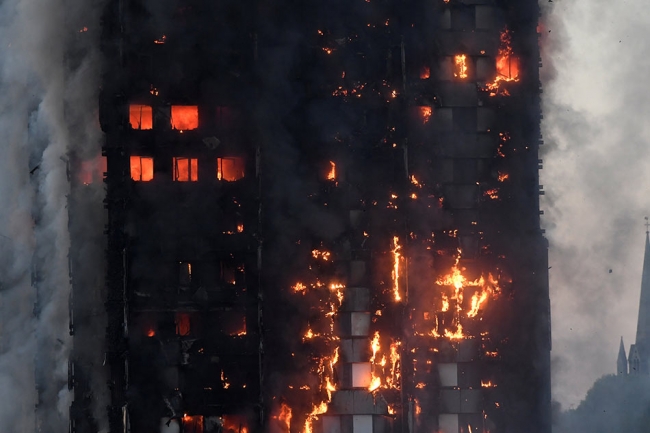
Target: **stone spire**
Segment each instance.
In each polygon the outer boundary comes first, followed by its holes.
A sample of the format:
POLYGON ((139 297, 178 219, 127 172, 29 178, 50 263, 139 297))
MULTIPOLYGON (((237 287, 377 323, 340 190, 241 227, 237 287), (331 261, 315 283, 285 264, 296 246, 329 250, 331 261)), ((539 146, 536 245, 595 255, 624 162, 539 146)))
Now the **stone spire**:
POLYGON ((623 341, 623 337, 621 337, 618 356, 617 363, 617 375, 628 375, 628 368, 627 359, 626 355, 623 341))
POLYGON ((639 373, 644 374, 649 374, 648 367, 649 366, 648 359, 650 355, 650 242, 648 229, 649 225, 646 221, 646 233, 645 249, 642 276, 639 310, 636 338, 635 345, 640 358, 639 373))

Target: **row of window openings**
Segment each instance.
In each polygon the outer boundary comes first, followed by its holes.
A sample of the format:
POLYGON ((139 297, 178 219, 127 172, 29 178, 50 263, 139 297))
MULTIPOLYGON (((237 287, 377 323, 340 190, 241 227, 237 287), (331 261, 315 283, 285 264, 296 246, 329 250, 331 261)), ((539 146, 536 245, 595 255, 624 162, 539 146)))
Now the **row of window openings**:
MULTIPOLYGON (((221 157, 217 158, 216 179, 224 181, 236 181, 242 179, 245 173, 245 165, 244 158, 238 157, 221 157)), ((172 162, 173 166, 172 181, 189 182, 193 182, 198 181, 198 158, 180 157, 173 157, 172 162)), ((151 181, 154 177, 154 162, 153 157, 143 156, 130 156, 130 171, 131 179, 135 181, 151 181)))
MULTIPOLYGON (((169 115, 169 124, 172 129, 181 131, 196 130, 199 126, 199 107, 195 105, 171 105, 169 115)), ((129 104, 129 122, 132 129, 137 130, 152 130, 154 125, 153 107, 148 105, 129 104)), ((238 113, 228 107, 217 107, 215 115, 216 126, 221 127, 226 127, 230 126, 234 123, 238 113)))
MULTIPOLYGON (((229 312, 226 319, 221 325, 221 331, 225 334, 231 336, 245 336, 247 333, 247 329, 246 318, 243 312, 229 312)), ((197 335, 197 333, 192 325, 193 320, 191 317, 190 313, 180 312, 176 312, 174 318, 175 330, 175 334, 179 336, 192 336, 197 335)), ((156 336, 158 329, 153 323, 150 323, 145 326, 144 334, 148 337, 152 337, 156 336)))

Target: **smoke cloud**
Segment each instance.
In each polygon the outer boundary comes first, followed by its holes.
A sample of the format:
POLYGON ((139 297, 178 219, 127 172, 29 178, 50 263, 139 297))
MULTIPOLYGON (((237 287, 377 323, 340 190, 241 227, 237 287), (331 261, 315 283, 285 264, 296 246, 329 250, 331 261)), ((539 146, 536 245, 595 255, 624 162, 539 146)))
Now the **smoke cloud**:
POLYGON ((93 24, 98 32, 97 2, 49 0, 9 0, 0 4, 0 90, 3 95, 0 105, 0 203, 0 275, 1 340, 0 355, 0 377, 2 404, 0 419, 6 431, 66 431, 68 423, 68 410, 72 397, 68 389, 68 360, 72 346, 69 334, 68 306, 70 291, 68 256, 70 241, 67 203, 70 190, 68 178, 68 152, 77 149, 99 149, 97 132, 91 134, 93 108, 96 104, 95 84, 89 77, 98 75, 89 65, 97 64, 97 54, 91 49, 90 35, 77 35, 93 24))
POLYGON ((646 120, 650 105, 645 77, 650 65, 650 50, 642 36, 650 24, 650 17, 637 13, 642 4, 637 0, 622 3, 580 0, 569 2, 559 0, 547 5, 543 33, 544 66, 541 71, 545 81, 543 130, 546 144, 541 178, 547 192, 542 205, 546 215, 543 220, 550 243, 550 273, 553 337, 553 397, 565 407, 577 406, 596 379, 605 374, 614 373, 619 337, 624 336, 626 351, 634 341, 638 309, 644 242, 643 217, 650 213, 650 162, 648 155, 650 137, 646 120))

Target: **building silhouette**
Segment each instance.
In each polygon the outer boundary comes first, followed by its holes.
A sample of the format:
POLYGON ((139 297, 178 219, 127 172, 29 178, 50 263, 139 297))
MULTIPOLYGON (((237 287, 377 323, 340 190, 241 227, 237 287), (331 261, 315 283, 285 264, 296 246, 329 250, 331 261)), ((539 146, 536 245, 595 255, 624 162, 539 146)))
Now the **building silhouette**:
MULTIPOLYGON (((102 19, 102 48, 105 58, 98 117, 105 136, 105 285, 91 296, 86 284, 73 276, 75 339, 70 381, 76 395, 71 410, 71 432, 95 432, 104 411, 96 409, 104 395, 109 432, 219 433, 270 432, 301 433, 550 432, 550 327, 547 244, 540 226, 540 108, 538 3, 533 1, 346 1, 319 2, 108 0, 102 19), (90 347, 96 352, 97 334, 83 332, 94 322, 88 306, 106 310, 102 365, 91 362, 90 347)), ((85 187, 80 183, 72 194, 81 197, 85 187)))

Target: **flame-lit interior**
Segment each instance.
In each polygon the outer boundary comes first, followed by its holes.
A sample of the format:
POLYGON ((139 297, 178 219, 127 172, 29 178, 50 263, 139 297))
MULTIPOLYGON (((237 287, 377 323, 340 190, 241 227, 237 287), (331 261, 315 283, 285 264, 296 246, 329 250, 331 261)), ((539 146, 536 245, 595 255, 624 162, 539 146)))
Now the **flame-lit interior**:
POLYGON ((178 157, 173 157, 173 180, 182 182, 193 181, 191 182, 198 181, 198 158, 178 157))
POLYGON ((141 130, 149 130, 153 128, 153 111, 151 106, 143 105, 131 104, 129 107, 129 115, 130 125, 132 129, 141 130))
POLYGON ((142 156, 133 156, 133 154, 130 158, 130 169, 131 179, 135 181, 149 181, 153 179, 154 175, 154 162, 152 157, 142 156))
POLYGON ((242 157, 223 157, 217 158, 217 179, 225 181, 236 181, 242 179, 245 174, 245 162, 242 157))
POLYGON ((454 77, 461 79, 464 79, 468 77, 468 64, 469 62, 467 54, 459 54, 454 56, 454 62, 453 67, 454 73, 454 77))
POLYGON ((198 106, 172 105, 171 108, 171 125, 172 129, 183 131, 197 129, 199 125, 199 113, 198 106))

